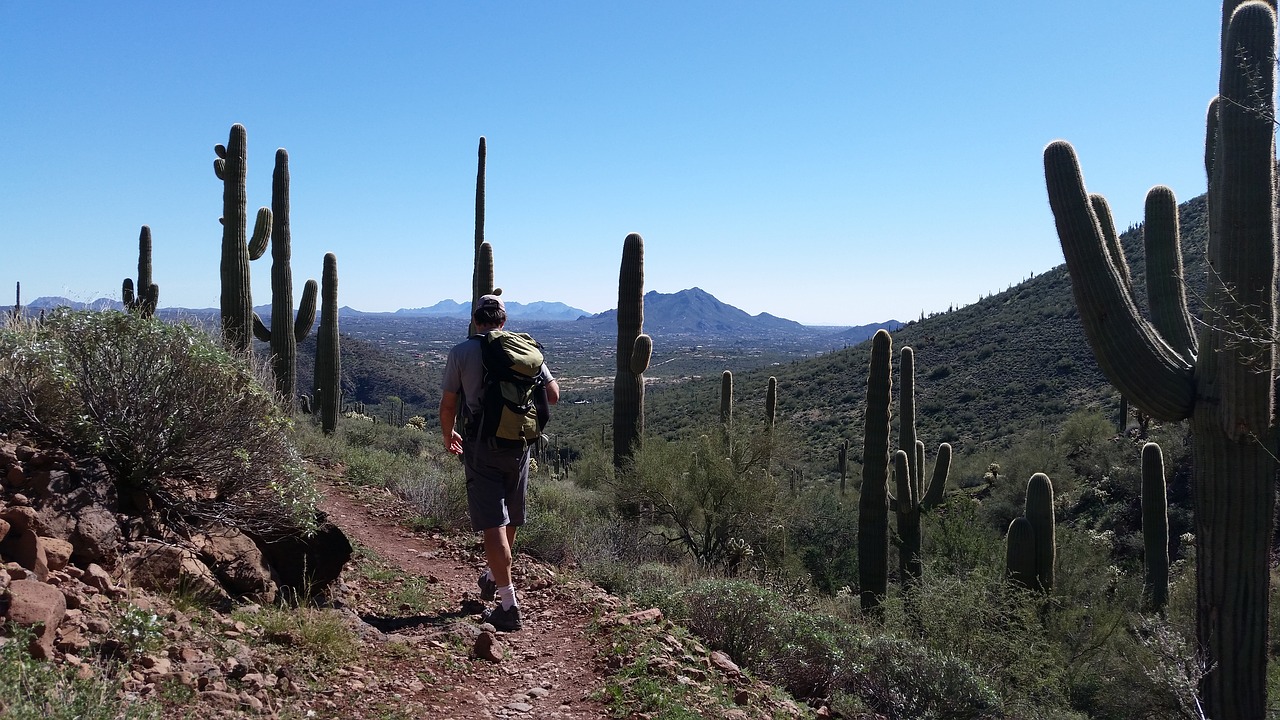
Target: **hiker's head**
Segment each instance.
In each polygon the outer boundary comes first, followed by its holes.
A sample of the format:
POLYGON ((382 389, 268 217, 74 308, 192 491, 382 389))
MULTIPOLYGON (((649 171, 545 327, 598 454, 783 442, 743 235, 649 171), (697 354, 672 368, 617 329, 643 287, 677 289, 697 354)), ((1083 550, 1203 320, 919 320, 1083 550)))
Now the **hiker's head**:
POLYGON ((473 321, 477 327, 500 327, 504 325, 507 319, 504 303, 498 295, 482 295, 477 302, 473 315, 473 321))

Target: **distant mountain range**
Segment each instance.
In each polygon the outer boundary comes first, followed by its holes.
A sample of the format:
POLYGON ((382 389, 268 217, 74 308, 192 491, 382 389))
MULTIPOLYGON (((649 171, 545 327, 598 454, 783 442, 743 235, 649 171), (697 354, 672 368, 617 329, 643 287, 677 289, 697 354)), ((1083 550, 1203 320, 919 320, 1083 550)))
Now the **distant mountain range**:
MULTIPOLYGON (((668 294, 651 291, 645 295, 644 330, 663 335, 790 335, 813 334, 814 328, 763 312, 753 316, 740 309, 722 302, 702 289, 697 287, 668 294)), ((505 303, 510 319, 525 322, 576 322, 608 333, 616 327, 616 309, 595 314, 557 302, 521 303, 513 301, 505 303)), ((361 311, 345 306, 340 309, 340 317, 413 319, 418 318, 449 318, 466 320, 471 304, 444 299, 432 306, 378 313, 361 311)), ((102 298, 86 304, 60 297, 40 297, 26 306, 30 310, 46 310, 64 306, 79 309, 123 309, 120 301, 102 298)), ((854 327, 823 327, 823 334, 834 334, 843 342, 853 344, 868 338, 878 329, 896 330, 902 324, 894 319, 886 322, 854 327)), ((211 319, 217 317, 218 309, 161 308, 162 316, 185 316, 211 319)), ((265 319, 270 317, 271 305, 261 305, 254 309, 265 319)))
MULTIPOLYGON (((585 311, 557 302, 536 302, 525 304, 513 301, 504 302, 509 318, 515 319, 543 321, 572 321, 592 314, 585 311)), ((400 317, 451 317, 465 319, 470 315, 470 303, 462 303, 447 299, 428 307, 398 310, 391 314, 400 317)))

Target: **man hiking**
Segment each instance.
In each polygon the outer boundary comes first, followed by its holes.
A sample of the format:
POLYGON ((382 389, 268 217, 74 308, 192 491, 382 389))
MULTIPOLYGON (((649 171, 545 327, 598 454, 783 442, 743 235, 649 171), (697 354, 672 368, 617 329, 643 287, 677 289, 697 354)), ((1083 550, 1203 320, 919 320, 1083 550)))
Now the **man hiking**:
MULTIPOLYGON (((476 334, 451 349, 444 372, 440 413, 444 444, 450 453, 463 455, 469 513, 473 529, 482 532, 485 556, 488 566, 477 582, 482 600, 498 599, 498 603, 484 612, 483 618, 497 629, 510 632, 521 629, 521 618, 512 575, 512 549, 518 527, 526 522, 526 499, 531 444, 536 441, 538 429, 520 429, 515 437, 503 437, 511 434, 506 416, 502 430, 496 429, 498 409, 508 388, 498 388, 498 371, 494 368, 490 348, 499 339, 519 334, 501 332, 507 320, 504 302, 496 295, 483 295, 476 304, 472 317, 476 334), (454 426, 461 408, 461 428, 454 426)), ((526 377, 516 374, 503 381, 526 393, 545 393, 546 405, 557 403, 560 388, 536 349, 530 351, 532 365, 525 368, 526 377)), ((525 406, 508 404, 504 415, 515 415, 515 427, 537 428, 536 420, 524 417, 525 406)), ((520 336, 536 347, 527 335, 520 336)))

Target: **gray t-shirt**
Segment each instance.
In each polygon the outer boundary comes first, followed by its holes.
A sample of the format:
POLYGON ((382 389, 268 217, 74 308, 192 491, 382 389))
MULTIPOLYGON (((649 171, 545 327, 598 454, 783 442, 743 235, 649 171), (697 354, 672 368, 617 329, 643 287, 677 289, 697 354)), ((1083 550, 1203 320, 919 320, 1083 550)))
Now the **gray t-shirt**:
MULTIPOLYGON (((449 353, 441 386, 442 391, 457 393, 463 398, 464 417, 473 418, 479 415, 482 407, 481 398, 483 390, 483 360, 481 343, 471 338, 454 346, 449 353)), ((545 384, 555 379, 544 362, 539 375, 545 384)))

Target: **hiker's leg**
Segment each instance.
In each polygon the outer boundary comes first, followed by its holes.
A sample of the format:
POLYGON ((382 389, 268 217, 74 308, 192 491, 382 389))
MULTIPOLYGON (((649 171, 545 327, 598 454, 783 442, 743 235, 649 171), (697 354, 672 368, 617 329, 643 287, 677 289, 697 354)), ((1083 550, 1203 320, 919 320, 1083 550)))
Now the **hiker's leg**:
POLYGON ((507 526, 485 529, 483 542, 486 560, 492 573, 494 582, 500 587, 512 585, 511 568, 512 557, 509 537, 514 538, 514 528, 507 526))

